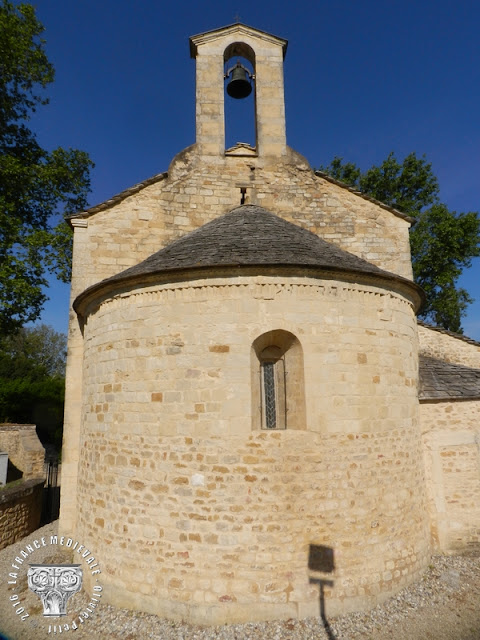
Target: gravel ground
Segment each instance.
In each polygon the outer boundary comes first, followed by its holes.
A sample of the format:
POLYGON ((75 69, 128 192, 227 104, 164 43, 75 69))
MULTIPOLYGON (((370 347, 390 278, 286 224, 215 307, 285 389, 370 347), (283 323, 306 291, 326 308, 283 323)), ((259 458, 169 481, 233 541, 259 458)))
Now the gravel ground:
MULTIPOLYGON (((237 624, 208 628, 167 621, 152 615, 119 609, 106 605, 99 606, 92 617, 74 632, 77 639, 98 638, 116 640, 156 639, 161 640, 323 640, 384 640, 480 640, 480 556, 437 556, 432 558, 430 566, 421 580, 368 613, 351 614, 324 622, 319 618, 262 623, 237 624)), ((41 640, 59 636, 49 632, 39 598, 28 589, 25 576, 12 592, 7 577, 14 558, 30 541, 56 533, 57 522, 44 527, 25 539, 0 551, 0 640, 41 640), (31 616, 23 621, 16 614, 9 597, 17 593, 31 616)), ((72 562, 70 558, 49 547, 36 551, 32 562, 72 562)), ((71 599, 68 609, 68 619, 78 615, 89 602, 82 591, 71 599)), ((61 634, 65 638, 71 637, 71 630, 61 634)))

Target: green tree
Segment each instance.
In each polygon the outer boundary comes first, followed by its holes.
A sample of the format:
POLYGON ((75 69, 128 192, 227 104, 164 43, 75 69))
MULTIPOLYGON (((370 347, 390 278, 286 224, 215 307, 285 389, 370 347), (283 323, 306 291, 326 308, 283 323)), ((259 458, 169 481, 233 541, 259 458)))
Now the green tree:
POLYGON ((401 164, 391 152, 380 166, 374 166, 363 172, 353 163, 344 163, 342 158, 335 157, 329 165, 319 169, 335 178, 414 218, 416 222, 411 228, 410 239, 414 279, 426 292, 427 301, 420 314, 421 318, 449 330, 462 333, 461 320, 464 316, 468 305, 473 301, 465 289, 458 286, 458 280, 464 269, 470 267, 472 258, 480 256, 480 220, 478 212, 459 213, 449 210, 447 206, 439 202, 439 186, 438 181, 425 157, 417 157, 415 153, 408 154, 401 164))
POLYGON ((50 326, 42 324, 34 327, 26 327, 19 330, 14 334, 9 335, 0 340, 0 377, 7 378, 18 378, 34 380, 42 379, 46 377, 64 377, 66 360, 67 344, 66 334, 57 332, 50 326))
POLYGON ((62 432, 64 396, 64 380, 66 353, 66 335, 55 331, 49 326, 42 325, 31 328, 23 328, 15 333, 0 339, 0 422, 35 423, 42 442, 54 443, 60 447, 62 432))
POLYGON ((13 332, 24 324, 37 318, 46 299, 43 289, 47 284, 46 272, 54 272, 65 281, 70 277, 63 260, 69 252, 70 237, 61 215, 75 212, 86 206, 86 197, 90 187, 89 171, 93 165, 86 152, 73 149, 58 148, 52 151, 43 149, 27 125, 29 119, 38 106, 47 104, 48 100, 43 94, 45 87, 54 79, 54 70, 46 55, 44 48, 45 41, 40 38, 44 28, 37 18, 32 5, 23 3, 16 6, 8 0, 0 0, 0 335, 13 332))

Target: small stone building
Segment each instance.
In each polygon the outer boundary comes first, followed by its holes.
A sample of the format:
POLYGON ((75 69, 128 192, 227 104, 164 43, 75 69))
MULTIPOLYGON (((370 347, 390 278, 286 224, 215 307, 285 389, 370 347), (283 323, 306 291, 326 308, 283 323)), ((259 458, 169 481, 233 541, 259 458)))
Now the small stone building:
POLYGON ((320 586, 329 615, 371 607, 420 577, 433 551, 463 550, 479 544, 480 524, 479 430, 480 344, 416 323, 424 293, 413 283, 408 234, 412 219, 311 169, 306 160, 286 145, 283 74, 286 40, 239 23, 190 38, 190 53, 196 61, 196 143, 176 156, 166 171, 73 218, 74 248, 62 477, 61 533, 80 539, 100 560, 106 602, 205 624, 318 615, 320 586), (244 60, 245 82, 254 83, 256 145, 241 143, 225 149, 224 77, 234 59, 244 60))
POLYGON ((32 424, 22 424, 0 423, 0 451, 5 451, 8 455, 8 464, 9 472, 7 478, 8 482, 22 478, 26 480, 36 479, 44 477, 44 468, 45 450, 36 432, 36 425, 32 424))
POLYGON ((44 483, 45 479, 44 466, 45 450, 37 436, 35 424, 26 424, 0 423, 0 452, 2 452, 3 476, 0 482, 0 550, 21 539, 37 529, 40 525, 44 495, 44 483))

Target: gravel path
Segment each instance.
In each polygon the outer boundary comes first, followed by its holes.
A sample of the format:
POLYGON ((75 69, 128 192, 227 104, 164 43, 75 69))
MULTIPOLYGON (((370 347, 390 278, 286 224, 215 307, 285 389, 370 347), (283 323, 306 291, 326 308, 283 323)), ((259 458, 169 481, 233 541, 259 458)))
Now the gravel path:
MULTIPOLYGON (((368 613, 353 614, 330 620, 325 624, 318 618, 204 628, 164 620, 151 615, 119 609, 106 605, 99 606, 93 617, 75 631, 73 637, 71 631, 63 632, 62 638, 74 637, 79 639, 96 638, 116 640, 156 639, 163 640, 278 640, 480 640, 480 556, 435 556, 422 580, 368 613)), ((0 640, 41 640, 59 636, 48 632, 40 601, 27 587, 26 580, 19 581, 16 591, 32 616, 22 622, 8 597, 14 592, 8 590, 7 578, 13 558, 31 541, 56 533, 57 522, 44 527, 25 539, 0 551, 0 640)), ((35 552, 34 563, 72 561, 60 553, 52 554, 52 546, 35 552)), ((69 613, 79 613, 89 603, 82 592, 70 600, 69 613)))

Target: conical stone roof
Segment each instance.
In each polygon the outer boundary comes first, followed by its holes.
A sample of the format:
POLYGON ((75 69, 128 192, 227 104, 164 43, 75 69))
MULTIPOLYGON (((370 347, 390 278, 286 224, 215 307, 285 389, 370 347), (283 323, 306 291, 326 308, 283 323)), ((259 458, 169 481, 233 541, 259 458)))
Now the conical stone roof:
POLYGON ((416 290, 417 296, 422 297, 420 288, 410 281, 380 268, 324 240, 313 233, 281 218, 256 205, 242 205, 178 239, 141 262, 91 287, 78 297, 75 305, 95 291, 104 290, 121 283, 134 282, 138 284, 144 280, 150 280, 156 274, 166 274, 185 271, 220 268, 251 267, 265 268, 274 267, 293 267, 318 269, 331 272, 365 274, 403 283, 416 290))
POLYGON ((223 266, 288 265, 319 267, 337 270, 346 270, 369 273, 378 275, 387 273, 374 265, 320 238, 313 233, 281 218, 256 205, 242 205, 178 239, 137 265, 109 278, 109 281, 173 270, 223 266))

